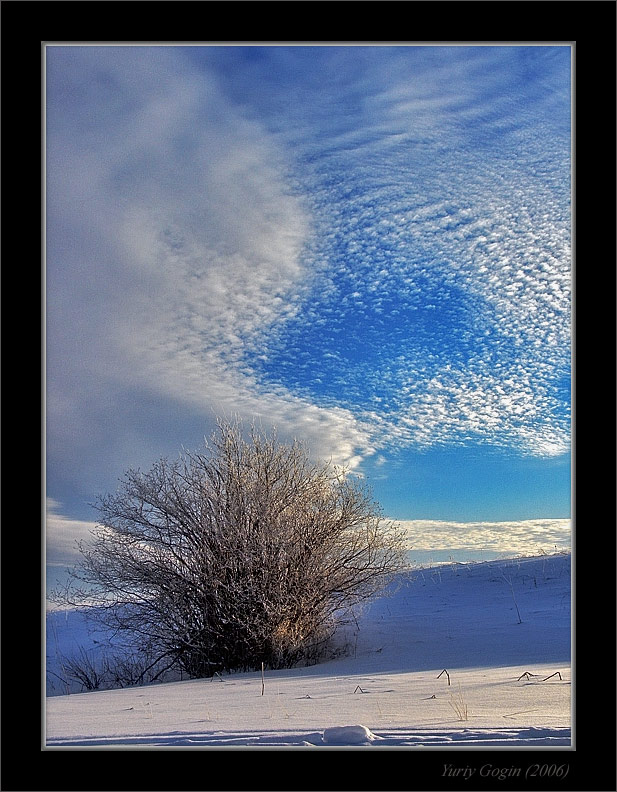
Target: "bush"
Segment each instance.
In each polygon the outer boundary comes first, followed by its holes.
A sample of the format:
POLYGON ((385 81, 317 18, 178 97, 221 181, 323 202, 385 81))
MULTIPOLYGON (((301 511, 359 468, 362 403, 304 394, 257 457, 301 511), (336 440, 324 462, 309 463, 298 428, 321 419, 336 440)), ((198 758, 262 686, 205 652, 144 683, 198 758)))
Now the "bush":
POLYGON ((279 444, 275 432, 265 436, 253 427, 248 440, 243 439, 241 425, 221 423, 204 452, 184 453, 175 463, 162 458, 149 472, 127 471, 116 494, 102 497, 96 505, 101 519, 90 544, 81 543, 82 565, 73 572, 73 582, 57 599, 89 610, 99 624, 127 637, 127 645, 156 659, 159 666, 174 667, 193 677, 210 676, 218 671, 258 669, 262 663, 271 668, 290 666, 311 655, 332 636, 338 623, 359 603, 376 594, 404 567, 405 552, 403 538, 396 526, 382 518, 377 505, 357 480, 328 464, 312 464, 301 443, 279 444))

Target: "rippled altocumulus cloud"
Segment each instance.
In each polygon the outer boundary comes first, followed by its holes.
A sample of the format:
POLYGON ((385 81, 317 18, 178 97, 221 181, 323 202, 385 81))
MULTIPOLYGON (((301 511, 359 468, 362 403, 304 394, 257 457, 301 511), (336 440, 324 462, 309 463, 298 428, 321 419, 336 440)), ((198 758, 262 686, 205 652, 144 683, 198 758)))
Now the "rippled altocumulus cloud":
MULTIPOLYGON (((318 229, 311 241, 316 286, 299 313, 266 341, 262 380, 282 383, 323 404, 340 403, 362 418, 382 441, 424 446, 445 443, 487 443, 541 456, 564 453, 569 447, 570 305, 569 159, 567 61, 554 62, 555 51, 538 53, 536 80, 522 83, 504 71, 508 56, 499 50, 446 51, 408 55, 397 50, 388 88, 376 78, 389 56, 364 54, 375 70, 366 69, 362 86, 368 99, 353 108, 342 127, 334 110, 338 83, 321 100, 319 118, 304 117, 309 136, 293 138, 305 158, 302 172, 318 229), (561 91, 546 89, 551 78, 558 86, 561 68, 561 91), (331 102, 333 120, 328 122, 324 108, 331 102), (551 118, 549 107, 561 111, 551 118)), ((355 55, 340 51, 329 57, 346 67, 355 55)))

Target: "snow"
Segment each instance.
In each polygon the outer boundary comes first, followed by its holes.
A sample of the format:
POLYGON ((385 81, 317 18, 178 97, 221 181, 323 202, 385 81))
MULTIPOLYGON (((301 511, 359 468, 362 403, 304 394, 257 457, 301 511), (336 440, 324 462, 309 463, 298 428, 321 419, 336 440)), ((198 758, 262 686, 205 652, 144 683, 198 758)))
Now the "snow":
MULTIPOLYGON (((261 672, 240 673, 137 687, 61 695, 62 689, 48 687, 45 722, 46 748, 86 747, 142 747, 222 748, 238 746, 340 749, 479 747, 571 747, 571 556, 562 552, 554 555, 439 566, 415 570, 386 596, 372 602, 339 636, 340 655, 317 665, 266 672, 263 690, 261 672)), ((47 616, 48 673, 57 669, 57 651, 70 655, 80 645, 93 646, 76 613, 51 612, 47 616)))
POLYGON ((322 739, 324 744, 347 745, 351 745, 368 744, 372 741, 380 738, 375 736, 367 727, 360 725, 351 726, 331 727, 324 730, 322 739))

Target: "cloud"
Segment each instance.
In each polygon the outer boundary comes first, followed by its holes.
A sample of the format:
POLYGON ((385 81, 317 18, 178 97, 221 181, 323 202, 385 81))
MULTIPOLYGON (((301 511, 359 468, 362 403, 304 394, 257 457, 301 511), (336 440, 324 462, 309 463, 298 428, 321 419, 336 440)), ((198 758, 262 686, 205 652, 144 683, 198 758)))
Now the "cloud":
POLYGON ((448 550, 457 551, 473 551, 477 554, 481 551, 491 552, 506 555, 533 555, 541 552, 552 553, 556 546, 558 550, 568 549, 571 544, 571 521, 567 519, 539 519, 507 522, 457 522, 426 520, 399 521, 397 524, 406 532, 412 551, 441 553, 448 550))
POLYGON ((144 463, 208 432, 217 414, 256 418, 306 442, 314 454, 359 468, 363 459, 391 445, 489 444, 543 457, 564 453, 569 447, 569 398, 562 385, 569 380, 570 289, 568 67, 559 48, 258 47, 247 60, 244 48, 120 47, 47 47, 47 402, 49 467, 55 476, 90 478, 87 487, 99 486, 104 472, 144 463))
MULTIPOLYGON (((302 433, 309 446, 340 461, 354 458, 356 444, 367 446, 363 431, 351 411, 320 407, 281 388, 262 387, 255 379, 250 358, 265 348, 265 336, 296 314, 311 274, 300 255, 308 233, 309 217, 288 179, 286 157, 257 122, 246 119, 224 96, 206 70, 192 67, 181 52, 171 48, 47 48, 47 191, 48 203, 47 268, 48 437, 51 457, 64 453, 63 465, 79 465, 88 443, 107 442, 109 432, 119 435, 108 455, 118 454, 119 446, 132 445, 138 459, 140 441, 133 437, 136 402, 160 403, 160 410, 189 410, 207 426, 216 414, 235 413, 277 424, 282 433, 302 433)), ((161 414, 152 418, 162 424, 168 419, 161 414)))
POLYGON ((91 532, 96 528, 96 522, 77 520, 62 514, 62 504, 51 498, 47 498, 46 503, 45 531, 46 537, 46 565, 51 568, 56 567, 65 568, 73 565, 79 561, 81 557, 78 547, 79 542, 87 542, 91 532))
MULTIPOLYGON (((418 53, 396 48, 386 53, 361 53, 371 64, 356 81, 366 96, 341 130, 334 109, 337 93, 321 89, 317 122, 307 118, 303 136, 293 127, 293 146, 307 150, 304 180, 320 233, 309 242, 317 273, 314 297, 271 339, 261 366, 262 382, 287 382, 294 391, 323 405, 338 401, 374 430, 375 442, 425 444, 480 442, 539 456, 561 455, 569 449, 569 397, 557 384, 570 376, 570 243, 568 101, 563 89, 558 102, 546 87, 547 80, 567 87, 569 63, 549 48, 532 57, 526 48, 446 48, 418 53), (556 112, 555 128, 547 135, 547 102, 556 112), (334 120, 328 125, 326 107, 334 120), (387 64, 389 81, 382 79, 387 64)), ((344 51, 330 55, 343 74, 349 67, 344 51)))
POLYGON ((171 50, 97 49, 52 49, 47 51, 54 67, 63 59, 61 72, 67 97, 61 95, 51 67, 48 132, 48 196, 52 207, 49 237, 48 274, 52 300, 66 298, 63 307, 84 325, 93 325, 85 340, 97 339, 115 365, 186 398, 185 380, 200 385, 203 375, 195 381, 195 364, 205 357, 204 371, 215 364, 226 373, 236 369, 250 338, 294 307, 290 303, 304 274, 297 258, 305 233, 306 220, 297 200, 287 191, 276 155, 253 124, 238 117, 204 76, 192 73, 171 50), (218 122, 210 128, 207 120, 213 115, 218 122), (64 164, 72 164, 68 178, 64 164), (75 286, 66 292, 67 280, 75 286))

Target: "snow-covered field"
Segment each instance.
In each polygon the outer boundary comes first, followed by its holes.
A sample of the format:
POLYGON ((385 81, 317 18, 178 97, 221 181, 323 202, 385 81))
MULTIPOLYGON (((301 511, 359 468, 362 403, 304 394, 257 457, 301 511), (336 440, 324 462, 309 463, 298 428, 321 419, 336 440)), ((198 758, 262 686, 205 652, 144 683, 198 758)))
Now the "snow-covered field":
MULTIPOLYGON (((355 748, 571 748, 571 558, 570 553, 442 566, 416 570, 389 595, 371 603, 358 618, 358 626, 339 637, 347 652, 319 665, 265 673, 263 690, 261 673, 240 673, 205 679, 46 697, 45 729, 47 750, 70 747, 192 748, 258 747, 355 748)), ((56 611, 48 615, 47 638, 48 670, 53 670, 56 649, 70 655, 80 640, 78 621, 56 611)), ((82 632, 80 639, 90 647, 89 638, 82 632)))

